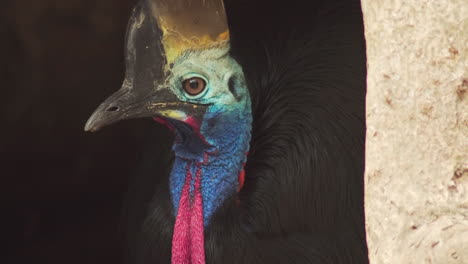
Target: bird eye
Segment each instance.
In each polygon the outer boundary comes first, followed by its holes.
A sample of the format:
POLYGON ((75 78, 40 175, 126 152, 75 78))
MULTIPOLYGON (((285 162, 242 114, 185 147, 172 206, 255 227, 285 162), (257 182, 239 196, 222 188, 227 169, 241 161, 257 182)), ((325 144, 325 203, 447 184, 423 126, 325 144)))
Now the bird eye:
POLYGON ((206 86, 206 82, 201 78, 197 77, 193 77, 183 81, 183 88, 188 95, 194 96, 199 94, 204 91, 204 90, 206 86))

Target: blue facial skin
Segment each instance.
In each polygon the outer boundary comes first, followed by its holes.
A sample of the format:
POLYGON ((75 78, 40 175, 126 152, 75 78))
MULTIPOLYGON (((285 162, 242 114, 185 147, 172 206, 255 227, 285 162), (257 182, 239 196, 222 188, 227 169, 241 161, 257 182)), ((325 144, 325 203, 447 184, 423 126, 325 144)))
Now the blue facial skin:
POLYGON ((176 138, 173 148, 175 155, 175 159, 170 178, 171 196, 174 208, 174 215, 177 215, 180 197, 187 173, 188 164, 192 175, 190 190, 192 194, 198 166, 201 170, 201 190, 203 202, 204 226, 208 225, 212 215, 225 199, 235 193, 238 187, 238 176, 245 163, 250 141, 252 120, 250 96, 245 84, 242 70, 235 60, 227 55, 228 47, 223 49, 216 49, 188 55, 179 59, 173 68, 173 75, 170 81, 172 91, 183 101, 202 104, 209 104, 201 121, 200 119, 200 132, 184 122, 192 114, 187 112, 185 117, 167 119, 168 124, 175 128, 176 138), (186 94, 180 89, 182 80, 193 76, 202 77, 206 82, 206 92, 195 98, 186 94))

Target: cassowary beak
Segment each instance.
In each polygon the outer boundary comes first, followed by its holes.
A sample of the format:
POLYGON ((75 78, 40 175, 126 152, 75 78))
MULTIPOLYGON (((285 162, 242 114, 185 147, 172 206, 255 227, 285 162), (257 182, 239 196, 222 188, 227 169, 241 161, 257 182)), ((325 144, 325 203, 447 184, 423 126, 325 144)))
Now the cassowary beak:
POLYGON ((140 98, 132 89, 125 85, 101 104, 95 111, 88 120, 85 126, 85 131, 94 132, 104 127, 119 121, 128 119, 146 117, 164 116, 168 113, 175 113, 186 104, 179 101, 175 95, 167 88, 162 88, 154 92, 152 95, 140 98))
POLYGON ((125 85, 101 104, 95 111, 88 120, 85 126, 85 131, 94 132, 104 127, 112 124, 121 120, 146 117, 165 117, 181 121, 194 120, 201 120, 205 113, 207 105, 194 104, 180 101, 178 99, 169 88, 165 87, 156 90, 152 95, 139 97, 137 92, 125 85))

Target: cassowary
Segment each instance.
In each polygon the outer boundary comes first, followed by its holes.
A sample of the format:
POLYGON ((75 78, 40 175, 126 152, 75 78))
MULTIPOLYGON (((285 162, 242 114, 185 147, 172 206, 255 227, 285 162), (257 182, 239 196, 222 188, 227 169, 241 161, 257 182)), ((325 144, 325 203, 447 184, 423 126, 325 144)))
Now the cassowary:
POLYGON ((360 2, 356 0, 315 1, 219 0, 141 0, 134 10, 128 25, 126 40, 126 75, 121 89, 101 104, 87 122, 85 130, 93 131, 122 119, 150 117, 162 125, 156 125, 141 167, 129 192, 126 208, 129 263, 368 263, 364 224, 363 188, 365 122, 365 46, 360 2))

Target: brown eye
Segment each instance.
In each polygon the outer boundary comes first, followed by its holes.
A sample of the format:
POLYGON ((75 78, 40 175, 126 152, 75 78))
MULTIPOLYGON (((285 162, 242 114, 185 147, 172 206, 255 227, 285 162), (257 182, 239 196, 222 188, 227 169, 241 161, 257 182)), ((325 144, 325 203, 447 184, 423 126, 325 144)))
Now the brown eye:
POLYGON ((200 94, 203 90, 204 91, 206 85, 205 81, 201 78, 197 77, 193 77, 183 81, 183 87, 186 93, 193 96, 196 95, 200 94))

